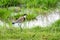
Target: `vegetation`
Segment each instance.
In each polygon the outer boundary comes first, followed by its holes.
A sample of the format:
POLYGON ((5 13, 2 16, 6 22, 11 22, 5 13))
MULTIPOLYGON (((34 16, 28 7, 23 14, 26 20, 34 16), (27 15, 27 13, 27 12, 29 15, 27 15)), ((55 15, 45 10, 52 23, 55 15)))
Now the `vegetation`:
MULTIPOLYGON (((25 10, 23 8, 25 8, 25 7, 29 9, 30 7, 32 11, 33 8, 34 12, 30 14, 28 13, 27 20, 35 19, 37 15, 39 15, 40 12, 40 13, 45 15, 46 12, 44 10, 48 11, 49 8, 54 8, 54 7, 57 7, 58 2, 60 2, 60 1, 57 0, 39 0, 37 1, 37 0, 26 0, 24 1, 24 0, 2 0, 0 1, 0 7, 2 7, 2 8, 0 8, 0 14, 1 16, 0 16, 0 19, 5 19, 6 20, 8 18, 8 16, 10 16, 11 13, 15 11, 16 12, 16 11, 21 11, 21 9, 25 10), (18 8, 15 8, 16 6, 19 6, 18 8), (12 8, 9 8, 10 7, 13 6, 12 8), (3 7, 5 7, 4 9, 3 7), (5 16, 6 14, 7 16, 5 16), (43 10, 43 9, 45 9, 43 10), (11 11, 9 12, 9 11, 11 11), (6 12, 8 12, 6 13, 6 12), (15 6, 15 7, 14 6, 15 6), (22 8, 21 8, 22 7, 22 8), (42 10, 41 9, 42 9, 42 10), (5 18, 6 17, 6 18, 5 18)), ((16 17, 19 18, 19 15, 15 16, 16 17), (18 16, 18 17, 17 16, 18 16)), ((24 14, 24 13, 21 13, 24 14)), ((22 12, 23 12, 23 11, 22 12)), ((26 12, 27 13, 27 12, 26 12)))
POLYGON ((8 39, 13 40, 18 40, 16 39, 21 40, 60 40, 60 28, 59 23, 60 25, 60 20, 58 20, 54 23, 52 23, 54 24, 49 27, 43 27, 45 28, 41 27, 37 26, 38 27, 30 28, 31 29, 25 28, 23 29, 21 33, 21 31, 19 27, 17 28, 13 27, 8 29, 9 28, 4 27, 0 27, 0 40, 10 40, 8 39), (55 25, 55 23, 56 23, 56 24, 55 25), (56 25, 58 26, 55 26, 56 25))
POLYGON ((10 12, 10 11, 5 8, 0 8, 0 18, 1 20, 5 20, 6 21, 11 13, 10 12))
POLYGON ((46 15, 48 11, 49 12, 51 8, 51 11, 53 7, 53 9, 58 7, 59 6, 60 8, 59 4, 60 6, 60 1, 58 0, 0 0, 0 20, 2 20, 4 22, 8 22, 10 24, 10 28, 6 27, 4 23, 4 25, 2 28, 0 25, 0 40, 60 40, 60 20, 58 20, 52 24, 46 27, 41 27, 37 26, 33 28, 23 28, 21 33, 21 28, 17 27, 17 28, 11 26, 11 20, 12 18, 16 20, 17 19, 21 16, 26 13, 27 15, 27 16, 26 20, 29 21, 35 19, 38 15, 42 14, 40 15, 46 15), (18 15, 16 15, 10 16, 13 14, 17 13, 16 14, 18 15), (27 10, 27 11, 26 12, 26 10, 27 10), (25 12, 24 13, 24 11, 25 11, 25 12))
POLYGON ((24 0, 26 1, 22 0, 1 0, 0 2, 0 6, 3 7, 15 6, 26 7, 30 7, 28 8, 35 7, 40 7, 45 9, 53 7, 56 7, 59 1, 60 0, 37 0, 39 1, 35 0, 24 0))

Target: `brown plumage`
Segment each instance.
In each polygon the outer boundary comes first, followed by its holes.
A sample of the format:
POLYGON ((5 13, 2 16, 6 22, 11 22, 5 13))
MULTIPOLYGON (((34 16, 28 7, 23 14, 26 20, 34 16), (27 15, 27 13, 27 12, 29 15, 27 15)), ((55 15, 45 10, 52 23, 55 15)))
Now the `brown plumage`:
POLYGON ((20 23, 24 22, 26 18, 26 14, 23 15, 25 16, 20 17, 14 22, 11 24, 20 23))
POLYGON ((23 17, 21 17, 14 22, 16 23, 20 23, 24 21, 26 19, 23 17))

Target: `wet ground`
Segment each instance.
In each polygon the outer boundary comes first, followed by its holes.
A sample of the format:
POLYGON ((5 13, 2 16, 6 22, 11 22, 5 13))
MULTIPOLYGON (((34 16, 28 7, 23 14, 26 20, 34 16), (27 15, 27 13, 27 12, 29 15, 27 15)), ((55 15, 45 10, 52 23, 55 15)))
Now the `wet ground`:
MULTIPOLYGON (((55 22, 55 21, 60 19, 60 14, 59 10, 55 10, 55 11, 48 13, 48 15, 44 16, 45 15, 41 15, 37 16, 35 20, 27 21, 23 23, 21 23, 21 27, 25 27, 30 28, 37 26, 45 27, 50 25, 51 24, 55 22)), ((14 24, 15 27, 19 26, 17 22, 16 24, 14 24)))
MULTIPOLYGON (((37 16, 35 20, 28 21, 21 23, 17 23, 12 26, 17 27, 21 26, 23 28, 31 28, 37 26, 45 27, 50 25, 55 22, 55 21, 60 19, 60 13, 58 9, 57 9, 54 11, 50 12, 46 15, 41 15, 37 16), (18 25, 19 24, 21 25, 18 25)), ((3 26, 5 24, 1 21, 0 20, 0 25, 3 26)), ((8 28, 8 26, 10 25, 6 24, 8 28)))

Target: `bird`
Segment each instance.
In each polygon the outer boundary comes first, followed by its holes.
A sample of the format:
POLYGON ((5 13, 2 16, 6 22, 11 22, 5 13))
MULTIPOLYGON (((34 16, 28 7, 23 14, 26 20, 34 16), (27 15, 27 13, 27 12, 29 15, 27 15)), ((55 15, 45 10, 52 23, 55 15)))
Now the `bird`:
POLYGON ((22 15, 24 16, 19 17, 16 21, 12 22, 12 24, 18 23, 18 24, 20 28, 22 33, 22 30, 21 23, 25 21, 27 14, 22 15))
POLYGON ((21 23, 25 21, 26 17, 27 14, 22 15, 24 16, 19 17, 16 21, 12 22, 12 24, 19 23, 21 23))

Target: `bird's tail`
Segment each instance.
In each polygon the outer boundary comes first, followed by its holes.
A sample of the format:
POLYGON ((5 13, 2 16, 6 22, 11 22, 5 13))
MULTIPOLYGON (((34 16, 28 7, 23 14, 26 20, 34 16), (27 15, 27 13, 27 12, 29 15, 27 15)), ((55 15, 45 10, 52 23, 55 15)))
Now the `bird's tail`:
POLYGON ((13 21, 12 24, 15 24, 13 21))

